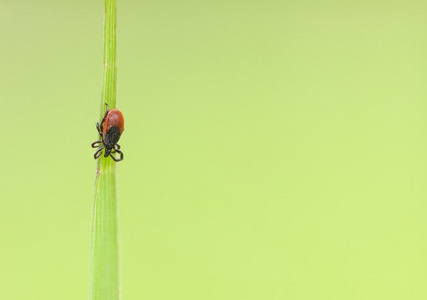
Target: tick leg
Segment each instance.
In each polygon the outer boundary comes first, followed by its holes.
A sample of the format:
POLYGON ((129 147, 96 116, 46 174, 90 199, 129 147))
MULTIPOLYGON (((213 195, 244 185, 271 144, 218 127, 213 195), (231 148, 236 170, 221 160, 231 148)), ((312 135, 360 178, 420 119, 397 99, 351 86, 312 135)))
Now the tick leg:
POLYGON ((102 131, 99 126, 99 124, 100 123, 96 122, 96 127, 98 131, 98 132, 102 138, 102 131))
POLYGON ((106 119, 107 115, 109 111, 109 107, 107 103, 105 103, 106 107, 106 112, 103 119, 102 118, 100 129, 101 127, 101 132, 103 128, 103 124, 106 119))
POLYGON ((119 149, 120 149, 120 145, 119 144, 115 144, 115 148, 116 150, 119 149), (116 148, 117 148, 118 149, 116 149, 116 148))
POLYGON ((104 145, 101 147, 95 152, 94 157, 96 160, 102 153, 103 148, 104 150, 104 145))
POLYGON ((123 158, 123 153, 119 150, 117 149, 113 149, 115 150, 111 152, 110 155, 114 161, 118 162, 122 160, 123 160, 124 156, 123 158), (112 153, 116 153, 116 152, 120 154, 120 158, 118 159, 113 156, 112 153))
POLYGON ((94 142, 91 144, 92 148, 97 148, 102 144, 102 140, 100 140, 95 142, 94 142))

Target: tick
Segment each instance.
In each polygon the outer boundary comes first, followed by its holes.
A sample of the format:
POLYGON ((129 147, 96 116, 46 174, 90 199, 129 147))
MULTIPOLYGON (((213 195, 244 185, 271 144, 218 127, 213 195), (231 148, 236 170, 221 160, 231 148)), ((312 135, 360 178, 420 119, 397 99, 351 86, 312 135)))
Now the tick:
POLYGON ((91 144, 92 148, 99 148, 94 155, 95 160, 102 154, 102 150, 105 149, 104 157, 108 157, 110 155, 113 160, 117 162, 123 160, 123 154, 120 150, 120 145, 117 144, 124 129, 124 119, 122 113, 117 109, 109 110, 109 107, 107 103, 105 103, 106 107, 106 112, 100 124, 96 121, 96 127, 102 139, 91 144), (112 153, 120 153, 120 157, 118 160, 112 153))

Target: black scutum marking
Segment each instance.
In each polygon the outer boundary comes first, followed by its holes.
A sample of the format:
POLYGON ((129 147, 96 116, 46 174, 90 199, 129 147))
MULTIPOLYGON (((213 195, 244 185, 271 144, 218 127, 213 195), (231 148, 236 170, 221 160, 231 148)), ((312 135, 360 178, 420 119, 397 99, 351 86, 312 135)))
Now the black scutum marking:
POLYGON ((120 131, 118 127, 116 126, 112 127, 111 127, 104 137, 104 141, 106 145, 107 148, 111 148, 119 141, 120 137, 120 131))

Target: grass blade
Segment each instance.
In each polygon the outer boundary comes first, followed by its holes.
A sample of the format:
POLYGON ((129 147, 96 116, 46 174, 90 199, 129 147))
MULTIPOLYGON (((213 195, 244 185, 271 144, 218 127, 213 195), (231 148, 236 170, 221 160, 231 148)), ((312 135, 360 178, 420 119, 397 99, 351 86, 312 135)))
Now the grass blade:
MULTIPOLYGON (((95 182, 94 198, 92 216, 92 227, 90 251, 89 276, 90 280, 89 295, 89 300, 113 300, 120 299, 120 278, 118 212, 116 188, 116 163, 109 157, 105 158, 102 154, 97 161, 97 170, 95 182)), ((105 7, 104 32, 104 56, 102 90, 100 117, 100 121, 105 113, 105 103, 107 103, 111 109, 116 107, 117 60, 116 25, 116 0, 105 0, 105 7)))

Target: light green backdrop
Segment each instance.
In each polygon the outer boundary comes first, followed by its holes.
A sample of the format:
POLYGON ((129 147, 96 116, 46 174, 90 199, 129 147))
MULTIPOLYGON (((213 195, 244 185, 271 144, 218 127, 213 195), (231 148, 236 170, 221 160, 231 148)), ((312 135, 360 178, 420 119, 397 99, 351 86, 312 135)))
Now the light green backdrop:
MULTIPOLYGON (((427 2, 419 1, 118 1, 118 107, 125 114, 125 131, 120 143, 126 159, 117 166, 123 267, 123 299, 186 300, 373 299, 427 299, 427 2)), ((0 1, 0 157, 0 299, 87 299, 89 235, 95 163, 90 143, 95 140, 101 85, 103 1, 0 1)))

